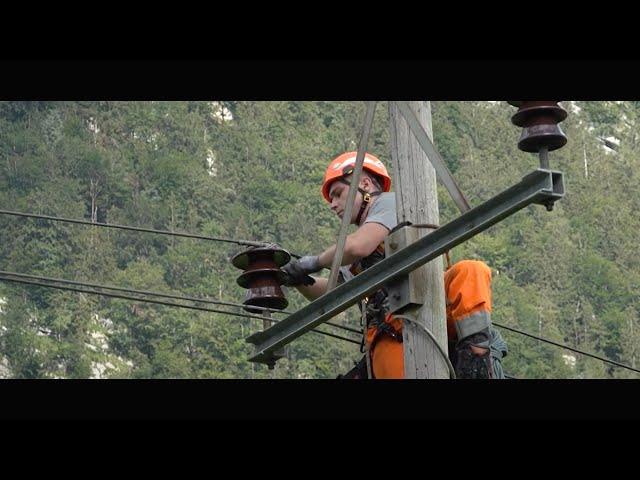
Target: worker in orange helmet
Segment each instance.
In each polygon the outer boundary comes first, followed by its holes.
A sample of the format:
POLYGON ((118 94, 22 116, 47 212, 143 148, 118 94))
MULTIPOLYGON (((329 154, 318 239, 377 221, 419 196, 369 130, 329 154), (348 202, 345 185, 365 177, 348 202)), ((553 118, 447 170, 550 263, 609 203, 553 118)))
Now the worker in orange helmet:
MULTIPOLYGON (((495 376, 491 358, 506 353, 506 343, 503 350, 490 349, 491 341, 496 332, 491 329, 490 315, 491 309, 490 270, 484 263, 475 261, 461 261, 445 272, 445 287, 447 298, 447 319, 450 357, 459 378, 491 378, 495 376)), ((366 153, 350 222, 359 228, 346 238, 339 281, 344 282, 385 258, 384 239, 397 225, 395 194, 390 192, 391 179, 383 163, 372 154, 366 153)), ((388 314, 386 289, 382 288, 359 303, 366 329, 363 341, 364 356, 355 368, 340 378, 400 379, 404 377, 404 356, 402 342, 402 321, 388 314)), ((286 265, 283 269, 287 275, 286 285, 296 287, 307 299, 314 300, 326 292, 328 279, 309 275, 331 266, 337 245, 333 245, 318 255, 307 255, 286 265)), ((342 219, 350 186, 351 175, 355 169, 356 152, 346 152, 333 159, 325 172, 321 192, 333 211, 342 219)))

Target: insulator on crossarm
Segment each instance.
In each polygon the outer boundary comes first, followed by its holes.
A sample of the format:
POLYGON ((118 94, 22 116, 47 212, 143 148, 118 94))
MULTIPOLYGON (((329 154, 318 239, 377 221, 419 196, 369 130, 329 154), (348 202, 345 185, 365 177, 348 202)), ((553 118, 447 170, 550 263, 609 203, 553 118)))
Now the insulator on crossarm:
POLYGON ((244 302, 246 311, 260 313, 262 311, 250 307, 255 306, 278 310, 283 310, 288 306, 288 302, 280 286, 286 281, 286 275, 280 268, 288 263, 291 257, 288 252, 279 248, 265 247, 249 248, 232 257, 232 265, 244 271, 237 279, 237 283, 242 287, 248 289, 244 302))
POLYGON ((517 107, 518 111, 512 116, 512 123, 523 128, 518 144, 519 149, 526 152, 537 153, 546 148, 547 152, 559 149, 567 143, 567 138, 558 124, 567 118, 567 111, 559 105, 559 101, 507 101, 511 105, 517 107))

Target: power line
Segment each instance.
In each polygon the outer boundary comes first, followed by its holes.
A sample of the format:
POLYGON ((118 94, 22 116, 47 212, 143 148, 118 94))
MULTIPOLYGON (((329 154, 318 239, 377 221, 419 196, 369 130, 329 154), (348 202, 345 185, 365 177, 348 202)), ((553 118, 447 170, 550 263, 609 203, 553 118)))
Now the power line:
POLYGON ((151 233, 166 235, 215 241, 232 243, 240 245, 244 245, 258 247, 263 247, 270 244, 269 242, 261 242, 242 240, 237 240, 220 237, 213 237, 195 234, 180 232, 176 232, 161 230, 139 227, 93 222, 85 220, 73 219, 28 213, 5 210, 0 209, 0 214, 3 214, 15 216, 33 218, 70 223, 110 228, 127 230, 151 233))
MULTIPOLYGON (((24 279, 30 279, 109 290, 181 300, 244 308, 246 305, 229 302, 168 294, 110 286, 46 277, 37 276, 0 270, 1 280, 11 281, 40 286, 100 295, 159 304, 224 314, 235 316, 265 320, 275 323, 279 321, 261 316, 227 311, 152 300, 129 296, 119 295, 67 287, 56 286, 12 278, 7 278, 7 275, 24 279)), ((493 322, 498 327, 568 350, 638 373, 640 370, 618 362, 556 342, 510 327, 493 322)), ((358 330, 331 322, 323 322, 333 327, 359 334, 363 333, 358 330)), ((318 330, 313 330, 319 333, 336 338, 359 344, 357 341, 318 330)), ((270 309, 265 307, 252 306, 254 309, 286 314, 291 312, 270 309)), ((0 214, 6 211, 0 210, 0 214)))
MULTIPOLYGON (((51 288, 105 296, 116 298, 152 303, 174 307, 191 309, 247 318, 266 320, 272 323, 278 323, 278 320, 261 316, 215 309, 142 298, 131 296, 98 291, 67 286, 55 285, 29 280, 34 279, 51 282, 65 283, 71 285, 93 287, 102 289, 118 291, 191 301, 241 307, 246 305, 191 297, 182 297, 174 295, 115 287, 37 276, 4 271, 0 271, 0 280, 51 288)), ((639 373, 639 370, 624 364, 541 337, 510 327, 494 322, 495 326, 574 352, 626 369, 639 373)), ((358 341, 323 331, 313 329, 314 332, 359 345, 358 341)), ((329 325, 359 334, 360 331, 326 321, 329 325)), ((278 311, 260 307, 256 307, 262 310, 278 311)))
POLYGON ((546 339, 514 328, 506 326, 493 322, 493 324, 501 328, 515 332, 543 342, 569 350, 604 362, 639 373, 640 373, 640 370, 634 368, 627 365, 616 362, 607 358, 603 357, 587 352, 579 350, 575 348, 546 339))
MULTIPOLYGON (((119 229, 145 232, 166 235, 215 241, 231 243, 248 246, 261 247, 272 245, 272 242, 260 242, 244 240, 238 240, 220 237, 214 237, 188 233, 184 232, 176 232, 139 227, 93 222, 87 220, 73 219, 21 212, 12 211, 0 209, 0 214, 31 218, 94 226, 119 229)), ((292 257, 301 258, 301 255, 291 252, 289 252, 292 257)))
POLYGON ((221 313, 248 318, 265 319, 261 316, 227 311, 202 307, 186 305, 170 302, 166 302, 158 300, 147 299, 126 295, 104 292, 99 292, 94 290, 63 286, 59 285, 55 285, 18 278, 11 278, 10 276, 0 275, 0 280, 33 285, 77 292, 101 295, 117 298, 153 303, 170 306, 180 307, 216 313, 221 313))
MULTIPOLYGON (((80 282, 57 278, 38 276, 0 270, 1 275, 38 280, 48 282, 53 282, 72 285, 118 291, 143 295, 155 296, 162 298, 169 298, 193 302, 214 304, 241 308, 245 308, 247 305, 217 300, 207 299, 169 294, 104 285, 96 284, 85 282, 80 282)), ((361 335, 362 331, 331 322, 323 322, 327 324, 343 330, 352 332, 361 335)), ((255 306, 251 306, 252 309, 275 313, 290 314, 292 313, 287 311, 271 309, 266 307, 255 306)))
MULTIPOLYGON (((192 301, 202 303, 206 303, 244 308, 246 305, 218 300, 175 295, 171 294, 140 290, 83 282, 73 281, 59 278, 45 277, 13 272, 5 271, 0 270, 0 274, 24 278, 81 286, 133 293, 161 297, 192 301)), ((277 313, 291 313, 286 311, 270 309, 265 307, 251 306, 252 309, 277 313)))
MULTIPOLYGON (((174 307, 184 308, 215 313, 219 313, 247 318, 253 318, 261 320, 266 320, 272 323, 277 323, 280 321, 262 316, 240 313, 208 308, 162 301, 158 300, 146 299, 132 296, 98 291, 68 286, 52 285, 25 279, 15 278, 9 278, 8 276, 0 274, 0 280, 57 289, 105 296, 123 299, 157 304, 174 307)), ((320 330, 314 329, 313 332, 359 345, 361 342, 345 337, 344 337, 320 330)))

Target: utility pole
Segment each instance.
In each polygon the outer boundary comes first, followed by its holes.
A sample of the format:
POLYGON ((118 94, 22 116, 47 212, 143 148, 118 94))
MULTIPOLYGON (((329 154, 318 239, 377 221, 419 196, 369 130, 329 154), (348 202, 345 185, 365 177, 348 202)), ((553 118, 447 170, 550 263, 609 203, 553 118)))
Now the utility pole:
MULTIPOLYGON (((409 221, 415 224, 432 224, 439 225, 439 213, 436 182, 436 173, 428 157, 410 130, 407 123, 394 102, 389 101, 391 152, 393 167, 393 181, 396 198, 397 219, 399 223, 409 221)), ((415 318, 417 322, 431 332, 445 352, 448 351, 444 286, 442 256, 441 256, 413 271, 410 276, 410 288, 424 299, 423 305, 409 308, 401 313, 415 318)), ((422 378, 435 379, 449 379, 448 368, 437 347, 422 329, 404 319, 403 328, 404 362, 405 378, 410 379, 422 378)), ((422 101, 407 102, 432 141, 433 141, 430 102, 422 101)), ((416 241, 434 230, 422 228, 417 231, 416 241)))

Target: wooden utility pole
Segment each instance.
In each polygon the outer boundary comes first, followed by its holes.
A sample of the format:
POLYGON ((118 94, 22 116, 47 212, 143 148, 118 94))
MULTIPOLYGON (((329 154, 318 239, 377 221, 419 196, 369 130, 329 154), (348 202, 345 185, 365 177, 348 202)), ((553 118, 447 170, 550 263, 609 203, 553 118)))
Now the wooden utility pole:
MULTIPOLYGON (((396 198, 398 223, 409 221, 415 224, 432 224, 439 225, 439 213, 436 182, 436 173, 427 156, 411 132, 406 122, 396 106, 395 102, 389 102, 391 149, 393 168, 393 181, 396 198)), ((446 315, 442 256, 415 270, 411 275, 412 289, 419 292, 419 298, 424 298, 424 303, 421 307, 409 309, 401 313, 415 318, 417 322, 433 333, 445 352, 448 350, 447 343, 446 315)), ((405 320, 403 324, 404 366, 405 378, 449 379, 449 372, 445 361, 433 341, 420 328, 405 320)), ((407 102, 433 142, 430 102, 420 101, 407 102)), ((430 228, 419 229, 417 238, 421 238, 431 232, 430 228)))

